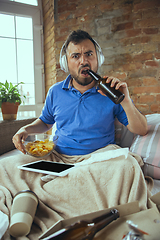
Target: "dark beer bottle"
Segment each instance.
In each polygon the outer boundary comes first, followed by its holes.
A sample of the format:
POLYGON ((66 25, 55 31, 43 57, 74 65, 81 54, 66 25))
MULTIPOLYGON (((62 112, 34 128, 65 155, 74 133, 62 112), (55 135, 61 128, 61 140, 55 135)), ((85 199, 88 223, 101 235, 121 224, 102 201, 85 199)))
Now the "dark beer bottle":
POLYGON ((124 98, 125 96, 120 90, 116 90, 115 87, 111 87, 110 84, 111 83, 106 83, 106 78, 102 78, 96 73, 89 69, 88 71, 87 69, 88 74, 93 77, 96 82, 97 80, 97 82, 99 89, 103 91, 103 93, 107 95, 115 104, 119 104, 124 98))
POLYGON ((45 238, 42 239, 44 240, 63 240, 92 240, 96 233, 98 232, 105 227, 110 223, 118 218, 119 218, 119 213, 117 209, 113 209, 108 212, 98 217, 88 221, 82 220, 75 223, 65 228, 63 228, 56 232, 45 238))

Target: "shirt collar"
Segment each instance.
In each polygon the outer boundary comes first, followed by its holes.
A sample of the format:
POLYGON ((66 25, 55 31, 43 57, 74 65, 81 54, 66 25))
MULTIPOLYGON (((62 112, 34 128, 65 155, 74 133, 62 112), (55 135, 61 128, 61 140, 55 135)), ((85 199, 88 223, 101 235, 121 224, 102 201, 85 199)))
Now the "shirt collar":
POLYGON ((72 85, 71 84, 71 80, 72 78, 70 74, 69 74, 65 80, 64 81, 62 87, 62 89, 69 89, 67 90, 71 89, 72 85))
MULTIPOLYGON (((72 85, 72 80, 71 82, 72 78, 71 76, 70 73, 64 81, 62 87, 62 89, 67 90, 73 90, 74 89, 75 90, 73 86, 72 85)), ((98 90, 99 88, 98 89, 96 85, 95 87, 93 87, 85 92, 97 92, 97 88, 98 90)))

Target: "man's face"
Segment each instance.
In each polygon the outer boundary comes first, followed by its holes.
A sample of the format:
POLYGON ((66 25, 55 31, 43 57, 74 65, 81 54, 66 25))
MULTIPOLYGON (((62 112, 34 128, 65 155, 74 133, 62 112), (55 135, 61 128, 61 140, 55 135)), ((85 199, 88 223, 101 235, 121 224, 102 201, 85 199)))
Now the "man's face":
POLYGON ((73 79, 79 84, 83 86, 85 86, 89 84, 93 81, 92 77, 85 72, 86 69, 90 69, 96 72, 97 72, 98 66, 96 50, 94 44, 88 39, 87 39, 77 44, 75 44, 72 42, 69 43, 67 50, 67 58, 69 71, 73 79))

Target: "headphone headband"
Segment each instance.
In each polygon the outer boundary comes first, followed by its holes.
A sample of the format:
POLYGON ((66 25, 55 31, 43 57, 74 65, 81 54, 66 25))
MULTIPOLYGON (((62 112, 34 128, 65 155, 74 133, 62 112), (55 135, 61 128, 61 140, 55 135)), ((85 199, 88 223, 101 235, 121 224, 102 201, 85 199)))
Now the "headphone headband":
MULTIPOLYGON (((65 47, 67 41, 66 40, 62 47, 60 52, 60 56, 59 60, 61 69, 66 72, 70 71, 69 70, 68 67, 67 56, 66 58, 66 53, 63 54, 65 47)), ((102 50, 99 44, 93 39, 94 42, 96 47, 96 50, 98 65, 99 68, 103 63, 105 59, 103 54, 102 51, 102 50)))

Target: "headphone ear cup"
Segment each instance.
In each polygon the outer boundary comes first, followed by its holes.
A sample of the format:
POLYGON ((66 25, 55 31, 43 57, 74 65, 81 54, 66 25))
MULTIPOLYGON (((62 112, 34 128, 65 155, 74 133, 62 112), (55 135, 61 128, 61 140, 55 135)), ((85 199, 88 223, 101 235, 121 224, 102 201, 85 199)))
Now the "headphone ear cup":
POLYGON ((101 51, 100 52, 98 48, 97 53, 98 67, 102 67, 101 66, 103 63, 105 59, 104 60, 104 56, 102 52, 101 51))
POLYGON ((68 72, 68 65, 66 55, 63 55, 60 60, 60 65, 61 69, 65 71, 66 72, 68 72))

